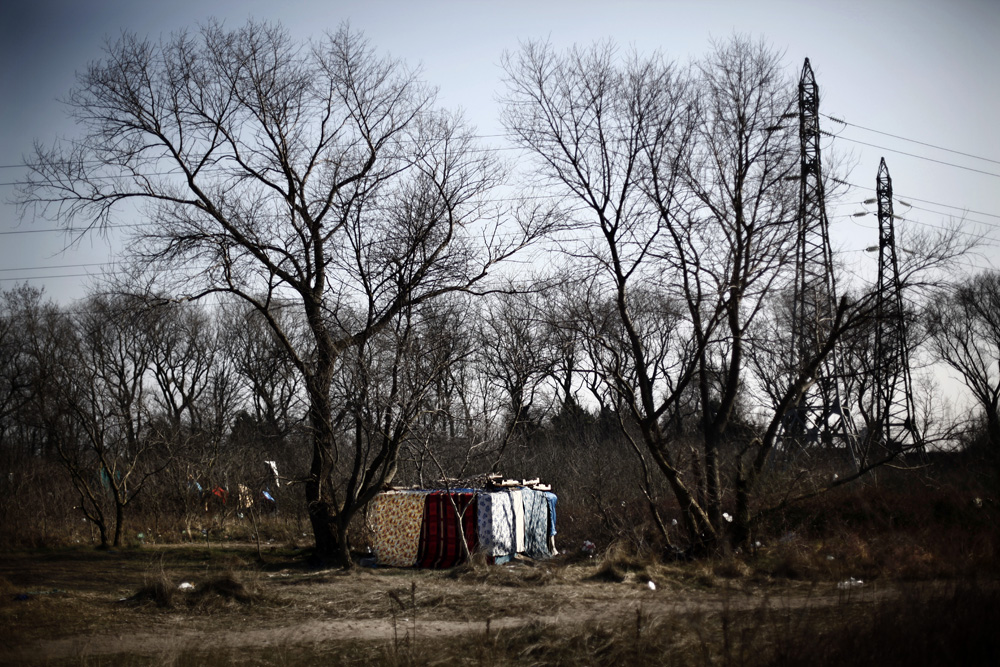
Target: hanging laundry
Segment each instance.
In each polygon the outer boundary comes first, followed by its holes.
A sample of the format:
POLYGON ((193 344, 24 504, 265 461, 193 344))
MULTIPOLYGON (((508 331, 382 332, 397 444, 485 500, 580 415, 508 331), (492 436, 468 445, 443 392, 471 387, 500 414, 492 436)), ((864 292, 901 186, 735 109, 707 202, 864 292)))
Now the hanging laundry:
POLYGON ((521 552, 533 558, 547 558, 556 554, 554 542, 556 496, 545 487, 539 488, 520 487, 499 489, 494 486, 493 490, 462 488, 443 491, 398 489, 379 493, 372 502, 373 544, 377 564, 400 567, 447 568, 463 561, 461 538, 463 533, 470 552, 481 551, 491 563, 501 564, 510 561, 521 552))
POLYGON ((398 567, 410 567, 416 564, 419 549, 421 529, 426 499, 430 491, 405 491, 382 493, 376 496, 372 503, 372 516, 375 538, 373 546, 377 564, 398 567))
POLYGON ((548 548, 551 556, 555 556, 559 553, 555 545, 555 536, 557 532, 556 527, 556 510, 557 496, 550 491, 545 491, 544 495, 548 503, 549 511, 549 525, 548 548))
POLYGON ((525 488, 522 492, 525 525, 524 529, 525 537, 525 546, 524 553, 529 557, 538 559, 551 557, 551 553, 548 547, 549 529, 549 503, 543 492, 525 488))
POLYGON ((523 500, 523 489, 510 489, 510 493, 513 510, 513 526, 515 549, 515 553, 521 553, 525 551, 525 516, 523 500))
POLYGON ((478 534, 481 551, 487 555, 494 558, 508 556, 515 552, 513 529, 514 520, 513 513, 513 507, 510 494, 506 491, 490 492, 480 491, 478 495, 478 534))

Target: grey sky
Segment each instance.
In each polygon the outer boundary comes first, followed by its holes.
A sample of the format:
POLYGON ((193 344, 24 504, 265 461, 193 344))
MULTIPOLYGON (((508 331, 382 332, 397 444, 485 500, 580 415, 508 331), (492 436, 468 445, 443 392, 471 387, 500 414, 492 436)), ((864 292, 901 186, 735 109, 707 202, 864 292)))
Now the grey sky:
MULTIPOLYGON (((317 36, 347 20, 385 51, 423 68, 427 80, 440 88, 442 106, 463 108, 482 133, 498 133, 496 95, 500 90, 499 60, 503 49, 517 50, 519 40, 543 38, 560 47, 608 38, 646 53, 657 49, 682 62, 706 53, 712 38, 726 38, 735 31, 763 37, 785 53, 790 73, 797 75, 804 57, 810 57, 822 93, 821 111, 860 126, 1000 161, 1000 136, 995 119, 1000 108, 1000 4, 997 0, 804 2, 640 1, 431 2, 380 0, 277 1, 175 0, 171 2, 24 0, 5 3, 0 15, 0 198, 7 202, 22 171, 16 168, 36 137, 44 142, 73 132, 56 100, 73 86, 74 73, 101 56, 102 43, 126 30, 156 38, 216 16, 235 26, 250 18, 278 20, 298 38, 317 36)), ((898 197, 936 203, 912 203, 941 213, 917 210, 903 214, 915 222, 933 226, 963 211, 936 205, 944 204, 980 212, 967 215, 970 231, 990 231, 1000 224, 1000 178, 850 142, 856 140, 1000 175, 1000 163, 976 160, 850 127, 833 143, 839 153, 852 153, 854 168, 849 181, 872 189, 880 156, 886 157, 898 197)), ((0 232, 29 231, 33 233, 0 234, 0 290, 13 287, 12 279, 97 272, 101 267, 43 268, 109 262, 114 250, 101 240, 86 239, 78 249, 60 254, 66 238, 50 231, 51 221, 18 220, 12 206, 0 205, 0 232)), ((859 219, 834 217, 834 235, 846 261, 862 270, 876 259, 859 251, 877 241, 874 216, 859 219)), ((60 301, 81 296, 80 277, 31 279, 60 301)), ((840 214, 856 211, 872 191, 859 189, 847 193, 840 214)), ((972 260, 976 266, 1000 265, 1000 254, 992 247, 972 260)), ((826 122, 825 130, 844 129, 826 122)))

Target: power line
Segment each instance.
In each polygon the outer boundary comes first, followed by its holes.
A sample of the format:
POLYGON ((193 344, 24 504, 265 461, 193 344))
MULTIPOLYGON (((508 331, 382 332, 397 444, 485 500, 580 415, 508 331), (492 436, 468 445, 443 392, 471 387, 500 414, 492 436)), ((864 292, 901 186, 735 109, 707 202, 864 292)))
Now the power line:
MULTIPOLYGON (((0 232, 0 235, 36 234, 39 233, 64 233, 68 234, 85 233, 93 230, 88 226, 87 228, 51 228, 33 229, 11 230, 0 232)), ((140 228, 146 225, 140 225, 132 223, 126 224, 121 223, 117 224, 112 224, 100 225, 100 229, 119 228, 140 228)))
MULTIPOLYGON (((927 200, 903 194, 898 194, 896 198, 902 200, 914 201, 957 210, 978 215, 982 215, 1000 219, 1000 214, 997 214, 969 209, 960 206, 927 200)), ((839 179, 833 178, 835 182, 840 183, 847 186, 869 191, 874 191, 873 187, 860 185, 839 179)), ((936 211, 929 212, 941 213, 936 211)))
POLYGON ((100 267, 114 265, 114 262, 98 262, 96 263, 66 264, 60 265, 33 266, 10 268, 0 268, 0 272, 23 271, 33 271, 51 269, 85 268, 88 267, 100 267))
POLYGON ((9 277, 5 278, 0 278, 0 282, 16 282, 38 280, 44 280, 68 278, 91 277, 96 277, 97 274, 85 273, 76 273, 74 274, 58 274, 35 276, 9 277))
POLYGON ((820 114, 832 121, 848 126, 894 138, 943 151, 996 164, 1000 164, 1000 160, 992 159, 952 149, 886 132, 848 122, 842 119, 826 114, 820 114))
POLYGON ((834 135, 830 135, 835 140, 840 140, 863 145, 881 150, 890 152, 927 161, 994 177, 1000 178, 1000 174, 965 166, 911 153, 873 144, 839 135, 834 135))
MULTIPOLYGON (((93 267, 96 268, 115 267, 121 263, 113 260, 106 262, 96 262, 76 264, 26 266, 12 268, 0 268, 0 272, 29 271, 39 271, 43 270, 93 267)), ((596 234, 592 236, 575 235, 571 236, 560 236, 538 244, 535 249, 541 252, 552 252, 552 248, 547 248, 543 246, 565 243, 583 243, 600 239, 600 235, 596 234)), ((53 278, 65 278, 89 276, 95 276, 99 274, 56 274, 52 275, 5 277, 0 277, 0 282, 23 281, 37 280, 53 278)), ((500 240, 517 238, 515 233, 500 234, 500 240)), ((839 214, 828 217, 832 219, 839 218, 853 218, 853 214, 839 214)), ((208 265, 201 266, 187 266, 186 269, 206 270, 208 265)), ((399 239, 388 238, 390 239, 382 239, 390 241, 399 239)), ((865 227, 865 226, 855 222, 858 226, 865 227)), ((858 252, 846 250, 842 252, 858 252)))

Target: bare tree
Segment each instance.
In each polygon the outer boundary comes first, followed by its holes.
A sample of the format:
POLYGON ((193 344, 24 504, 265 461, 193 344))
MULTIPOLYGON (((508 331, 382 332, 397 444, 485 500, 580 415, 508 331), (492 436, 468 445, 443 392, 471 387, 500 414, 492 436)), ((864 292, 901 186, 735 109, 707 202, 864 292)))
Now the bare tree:
POLYGON ((698 351, 697 378, 703 434, 706 507, 712 526, 722 527, 722 448, 741 390, 745 387, 747 333, 766 303, 767 297, 787 276, 794 250, 797 187, 787 179, 798 166, 798 146, 794 132, 781 127, 780 118, 793 107, 792 85, 782 68, 780 55, 762 43, 738 36, 717 44, 699 66, 700 111, 695 132, 695 150, 683 177, 691 196, 680 201, 676 211, 669 208, 671 201, 658 195, 664 178, 655 159, 650 183, 662 214, 667 221, 675 245, 669 258, 678 265, 698 351))
POLYGON ((88 520, 98 527, 102 546, 121 544, 126 510, 154 476, 168 464, 168 435, 155 430, 149 378, 156 344, 149 309, 126 297, 93 296, 75 315, 72 324, 78 335, 65 338, 59 357, 61 374, 58 385, 58 397, 67 413, 68 429, 60 431, 56 439, 59 454, 80 496, 80 509, 88 520))
POLYGON ((26 315, 39 307, 42 296, 41 291, 26 284, 0 293, 0 447, 7 449, 15 446, 12 437, 17 430, 18 415, 24 410, 30 400, 32 385, 30 357, 27 353, 26 328, 26 315))
POLYGON ((481 376, 476 359, 479 346, 474 325, 479 315, 470 299, 457 295, 421 306, 418 334, 409 348, 430 381, 422 399, 423 407, 405 444, 407 464, 412 482, 424 486, 443 475, 462 477, 474 465, 478 471, 488 466, 486 459, 496 448, 481 403, 483 390, 488 381, 481 376))
POLYGON ((997 453, 1000 449, 1000 272, 984 271, 955 286, 930 304, 926 311, 926 319, 931 338, 931 348, 936 358, 955 370, 971 393, 984 418, 990 455, 999 459, 997 453))
POLYGON ((205 393, 209 387, 210 371, 214 362, 215 351, 210 321, 207 314, 194 305, 184 304, 171 304, 156 309, 149 318, 156 347, 153 351, 151 362, 152 376, 159 390, 154 399, 157 408, 165 414, 177 426, 185 419, 196 428, 202 420, 199 410, 205 393))
POLYGON ((497 295, 487 303, 479 319, 477 329, 477 341, 479 373, 491 392, 498 396, 504 422, 499 444, 491 466, 492 472, 498 472, 509 447, 522 447, 530 433, 537 428, 546 408, 542 386, 552 367, 552 359, 545 337, 544 322, 538 315, 532 293, 497 295))
POLYGON ((611 44, 556 55, 549 46, 530 43, 505 59, 508 89, 504 119, 508 128, 533 155, 545 183, 564 198, 584 240, 565 244, 571 272, 582 276, 577 313, 596 381, 590 384, 622 416, 622 426, 644 465, 646 454, 668 482, 685 522, 690 543, 698 550, 747 539, 750 500, 774 447, 783 418, 814 380, 819 367, 841 339, 871 316, 875 300, 869 290, 856 299, 841 299, 817 348, 792 370, 776 375, 762 362, 773 346, 780 318, 773 299, 791 284, 797 225, 799 158, 796 128, 781 120, 795 110, 794 85, 782 66, 781 55, 761 42, 737 36, 719 43, 688 72, 658 56, 644 59, 632 53, 620 59, 611 44), (693 409, 699 446, 688 459, 672 425, 693 409), (749 402, 763 391, 765 401, 749 402))
POLYGON ((483 196, 504 177, 494 152, 477 150, 471 132, 459 116, 434 110, 434 91, 421 83, 420 74, 380 54, 360 35, 345 26, 312 44, 296 44, 279 26, 252 23, 230 31, 213 22, 193 34, 181 33, 157 44, 129 34, 108 46, 105 59, 89 66, 68 98, 69 109, 84 134, 71 143, 37 149, 29 184, 18 195, 23 206, 37 206, 69 225, 78 219, 95 228, 109 224, 114 213, 134 203, 144 206, 148 221, 134 236, 130 253, 164 272, 159 289, 193 299, 221 292, 245 301, 262 315, 286 349, 301 376, 307 396, 313 455, 305 489, 318 557, 350 565, 347 525, 360 506, 337 498, 332 472, 338 457, 330 390, 341 356, 393 324, 405 309, 454 290, 468 290, 485 280, 489 269, 544 229, 538 215, 505 227, 510 218, 488 208, 483 196), (273 302, 294 303, 296 328, 292 331, 272 315, 273 302))
POLYGON ((697 105, 689 75, 659 56, 644 60, 632 54, 620 62, 612 45, 605 44, 559 56, 547 45, 528 43, 519 54, 504 57, 508 88, 504 121, 519 143, 536 154, 539 172, 565 199, 580 227, 594 233, 568 252, 580 261, 572 270, 587 276, 586 338, 596 347, 589 353, 603 382, 618 398, 611 403, 627 411, 643 446, 668 481, 681 508, 691 536, 714 531, 711 521, 688 485, 660 422, 694 376, 698 351, 689 346, 690 327, 676 317, 677 273, 657 259, 673 253, 667 224, 673 220, 660 209, 674 211, 682 180, 681 164, 689 160, 697 117, 697 105), (650 197, 650 169, 658 167, 657 198, 650 197))
POLYGON ((191 535, 191 526, 204 512, 201 483, 213 479, 224 443, 228 440, 239 398, 237 375, 225 344, 232 331, 199 304, 174 302, 150 299, 147 316, 154 345, 149 376, 151 409, 156 431, 169 442, 170 464, 157 481, 159 486, 151 491, 159 494, 160 508, 165 508, 167 498, 173 498, 182 511, 187 534, 191 535))
POLYGON ((402 448, 424 448, 431 442, 430 433, 420 419, 422 415, 438 411, 436 389, 452 364, 455 352, 462 353, 448 338, 435 335, 435 310, 432 306, 407 308, 392 324, 353 348, 341 358, 334 390, 341 408, 336 415, 337 437, 345 445, 342 449, 347 455, 335 461, 338 495, 342 503, 363 506, 383 488, 385 482, 395 477, 402 448))
MULTIPOLYGON (((242 388, 240 405, 242 409, 240 423, 245 427, 252 428, 263 442, 279 449, 304 415, 302 381, 286 348, 263 316, 256 310, 241 303, 224 306, 220 313, 226 354, 233 364, 233 370, 242 388)), ((274 303, 271 308, 271 318, 281 323, 283 329, 292 330, 297 325, 289 320, 293 309, 286 304, 274 303)))

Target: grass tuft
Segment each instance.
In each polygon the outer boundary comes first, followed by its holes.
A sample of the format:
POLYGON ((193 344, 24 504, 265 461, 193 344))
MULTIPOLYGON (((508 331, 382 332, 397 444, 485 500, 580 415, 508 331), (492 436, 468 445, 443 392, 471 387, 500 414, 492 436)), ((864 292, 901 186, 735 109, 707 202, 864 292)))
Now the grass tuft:
POLYGON ((246 605, 261 601, 261 594, 251 590, 241 581, 231 574, 224 574, 195 585, 195 590, 187 595, 190 604, 202 607, 228 603, 233 602, 246 605))
POLYGON ((165 608, 173 608, 175 596, 177 588, 164 577, 146 584, 129 597, 124 600, 126 602, 138 605, 154 604, 158 607, 165 608))
POLYGON ((647 555, 630 553, 626 547, 620 543, 615 543, 604 552, 597 562, 597 570, 588 579, 594 581, 600 581, 614 583, 621 583, 632 580, 647 581, 651 578, 651 572, 656 568, 658 564, 652 555, 647 555))

